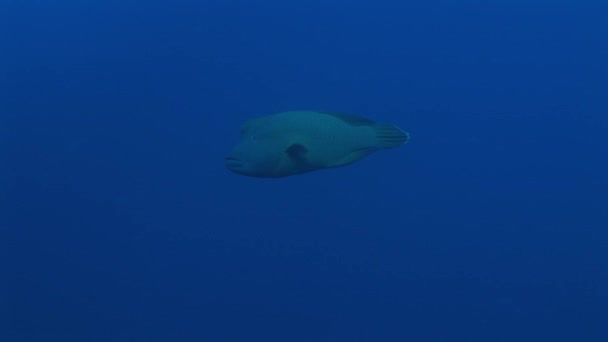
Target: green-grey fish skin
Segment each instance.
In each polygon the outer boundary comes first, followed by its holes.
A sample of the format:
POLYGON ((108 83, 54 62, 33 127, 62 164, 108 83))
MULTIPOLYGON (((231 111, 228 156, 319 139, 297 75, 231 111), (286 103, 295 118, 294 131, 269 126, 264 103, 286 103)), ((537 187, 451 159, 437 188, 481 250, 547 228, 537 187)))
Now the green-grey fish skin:
POLYGON ((241 126, 241 140, 226 158, 226 165, 229 170, 241 175, 265 178, 279 178, 329 168, 345 166, 355 162, 379 150, 398 147, 409 141, 409 134, 392 124, 379 124, 365 118, 346 114, 339 114, 311 111, 289 111, 249 120, 241 126))

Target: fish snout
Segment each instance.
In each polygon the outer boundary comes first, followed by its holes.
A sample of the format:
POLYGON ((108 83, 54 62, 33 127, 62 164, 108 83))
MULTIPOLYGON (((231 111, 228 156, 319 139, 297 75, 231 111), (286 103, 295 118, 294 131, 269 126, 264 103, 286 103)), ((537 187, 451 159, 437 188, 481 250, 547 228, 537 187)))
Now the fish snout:
POLYGON ((234 171, 240 169, 244 166, 245 162, 240 159, 233 156, 229 156, 225 158, 225 164, 227 168, 234 171))

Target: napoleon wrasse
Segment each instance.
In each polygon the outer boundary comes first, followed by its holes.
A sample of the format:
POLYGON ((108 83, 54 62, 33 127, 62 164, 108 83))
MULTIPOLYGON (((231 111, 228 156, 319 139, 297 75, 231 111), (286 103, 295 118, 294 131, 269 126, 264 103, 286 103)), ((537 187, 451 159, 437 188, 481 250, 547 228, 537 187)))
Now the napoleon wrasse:
POLYGON ((323 169, 345 166, 360 160, 379 150, 398 147, 409 141, 409 134, 391 124, 380 124, 359 116, 311 111, 288 111, 247 121, 241 128, 242 139, 226 158, 226 167, 237 174, 254 177, 277 178, 323 169))

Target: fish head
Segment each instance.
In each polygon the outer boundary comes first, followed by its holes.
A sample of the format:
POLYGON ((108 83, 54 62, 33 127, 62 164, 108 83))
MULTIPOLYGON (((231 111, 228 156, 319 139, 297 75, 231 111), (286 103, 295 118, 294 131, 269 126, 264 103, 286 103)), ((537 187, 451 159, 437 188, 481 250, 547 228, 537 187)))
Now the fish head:
POLYGON ((225 165, 231 171, 244 176, 271 178, 281 177, 281 167, 284 163, 286 157, 284 152, 286 144, 279 134, 272 130, 257 130, 243 135, 241 140, 225 158, 225 165))

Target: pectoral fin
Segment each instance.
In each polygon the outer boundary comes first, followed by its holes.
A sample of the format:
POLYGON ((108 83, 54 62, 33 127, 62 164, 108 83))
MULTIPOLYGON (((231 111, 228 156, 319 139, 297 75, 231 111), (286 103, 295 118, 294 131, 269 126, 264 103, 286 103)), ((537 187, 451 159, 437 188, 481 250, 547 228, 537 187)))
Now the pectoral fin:
POLYGON ((294 143, 287 148, 285 152, 293 159, 296 160, 304 161, 306 155, 308 151, 308 150, 304 145, 296 143, 294 143))

